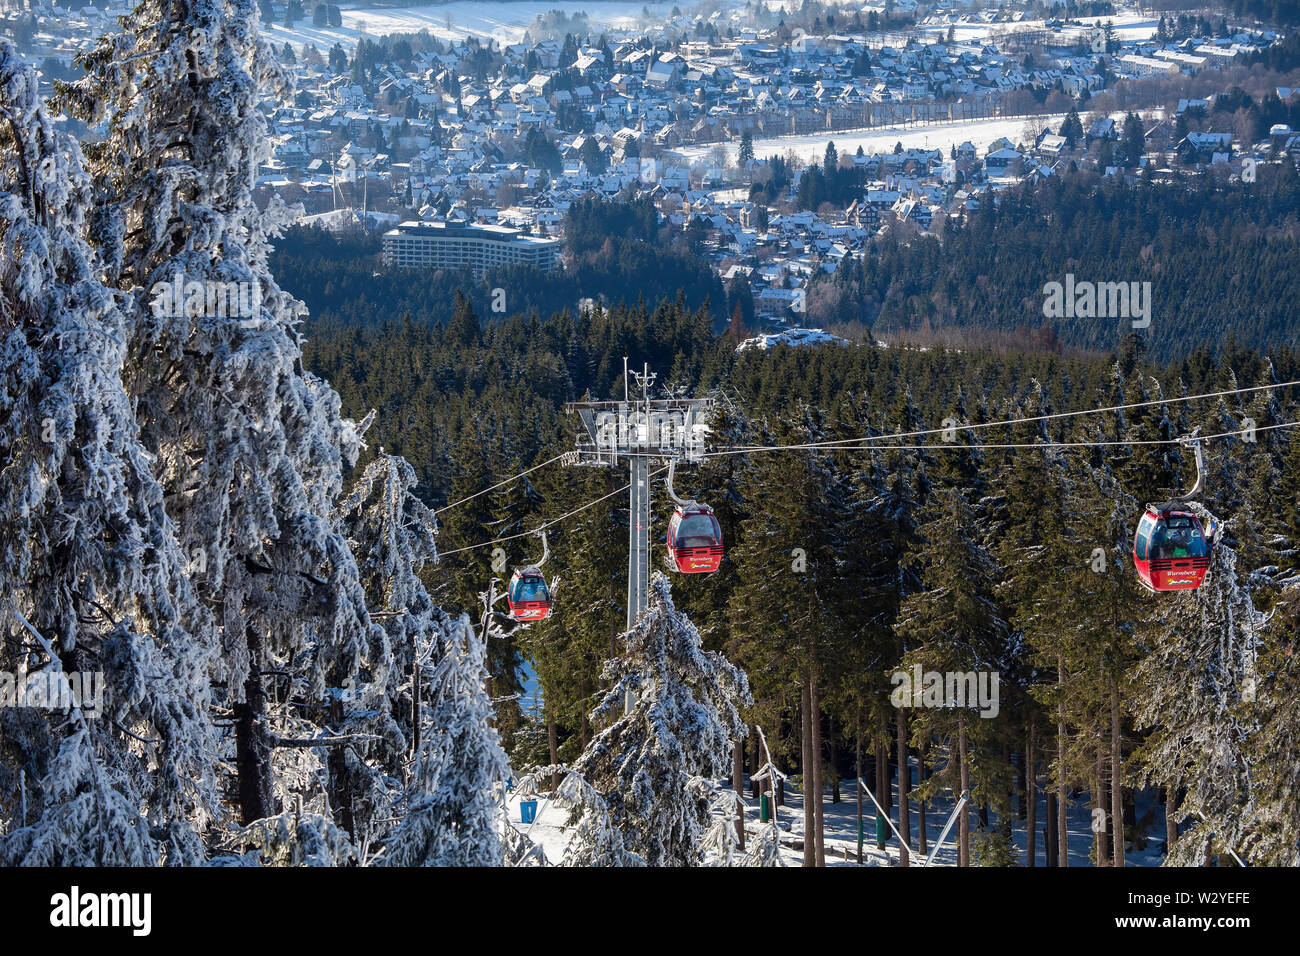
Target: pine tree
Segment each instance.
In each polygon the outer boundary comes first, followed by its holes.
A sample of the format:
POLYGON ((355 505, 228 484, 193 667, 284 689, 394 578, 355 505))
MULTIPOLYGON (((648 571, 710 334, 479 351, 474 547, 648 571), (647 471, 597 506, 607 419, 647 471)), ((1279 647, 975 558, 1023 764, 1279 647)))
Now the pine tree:
POLYGON ((623 835, 613 822, 607 802, 579 773, 569 772, 556 793, 556 799, 568 805, 574 819, 572 835, 566 845, 562 865, 568 867, 645 866, 643 859, 625 848, 623 835))
POLYGON ((410 804, 388 842, 381 862, 390 866, 501 866, 504 852, 499 831, 502 811, 498 795, 510 770, 498 736, 492 727, 493 709, 487 690, 487 673, 484 643, 464 615, 452 627, 430 679, 430 699, 410 804))
POLYGON ((106 122, 106 134, 91 156, 98 200, 88 232, 114 285, 136 292, 124 377, 133 395, 143 443, 153 456, 181 546, 196 565, 191 578, 200 600, 221 610, 216 619, 221 651, 210 677, 225 686, 235 717, 241 817, 245 823, 277 813, 277 787, 263 673, 292 660, 306 696, 323 704, 327 688, 353 680, 367 647, 384 639, 370 623, 353 555, 332 520, 344 473, 360 451, 360 431, 341 414, 339 395, 303 368, 297 324, 303 306, 278 288, 267 266, 269 242, 287 220, 287 209, 276 200, 262 211, 251 198, 256 170, 270 153, 262 96, 289 94, 289 78, 255 28, 255 8, 196 0, 179 5, 147 0, 122 19, 123 31, 105 36, 84 58, 87 78, 64 91, 75 113, 90 122, 106 122))
MULTIPOLYGON (((938 489, 922 511, 918 532, 921 548, 909 558, 920 567, 922 590, 904 599, 895 628, 904 645, 910 648, 903 666, 946 675, 1000 671, 1008 629, 993 596, 999 573, 991 556, 978 539, 977 515, 958 489, 938 489)), ((972 802, 987 802, 989 794, 1002 791, 986 759, 978 762, 973 775, 968 750, 988 740, 993 731, 991 720, 982 720, 968 698, 962 706, 951 700, 940 709, 923 699, 924 707, 914 712, 913 718, 922 733, 947 742, 949 757, 943 770, 927 781, 927 797, 946 784, 955 794, 972 788, 972 802)), ((969 865, 969 816, 964 812, 958 823, 959 865, 969 865)))
POLYGON ((727 774, 733 742, 746 734, 739 710, 750 702, 747 676, 716 653, 704 651, 696 628, 673 606, 667 577, 656 571, 651 578, 649 607, 635 626, 621 637, 622 653, 608 663, 603 676, 613 681, 593 716, 611 714, 634 693, 636 702, 592 741, 573 766, 604 797, 627 848, 653 866, 696 864, 701 837, 707 825, 709 805, 707 779, 727 774))
POLYGON ((56 130, 39 96, 38 74, 21 63, 11 43, 0 38, 0 112, 8 118, 0 145, 0 387, 5 408, 0 427, 0 615, 11 639, 0 646, 0 671, 28 680, 63 682, 65 672, 101 672, 103 713, 87 700, 69 715, 32 706, 0 708, 0 787, 0 860, 7 865, 139 865, 157 862, 192 863, 203 858, 195 831, 217 808, 213 761, 214 733, 208 718, 204 672, 213 647, 189 628, 204 618, 184 573, 185 557, 178 545, 122 380, 133 316, 100 281, 100 262, 81 237, 94 195, 77 144, 56 130), (114 728, 132 727, 130 738, 114 728))
POLYGON ((383 799, 384 783, 379 774, 401 777, 411 753, 421 751, 423 671, 436 663, 452 623, 444 611, 435 605, 422 580, 421 571, 437 559, 435 517, 413 492, 416 473, 404 459, 381 453, 366 468, 339 509, 372 613, 380 623, 385 639, 364 660, 359 676, 365 681, 357 692, 340 695, 335 727, 360 735, 379 737, 379 741, 331 749, 332 800, 346 829, 359 841, 383 799))
POLYGON ((1134 674, 1137 726, 1151 731, 1140 752, 1142 782, 1186 788, 1178 809, 1187 825, 1165 858, 1168 865, 1203 865, 1213 856, 1246 850, 1260 813, 1257 778, 1250 742, 1260 731, 1260 715, 1255 706, 1262 615, 1256 610, 1246 587, 1238 579, 1236 553, 1223 542, 1214 548, 1208 579, 1197 591, 1171 596, 1170 606, 1161 614, 1151 647, 1134 674))

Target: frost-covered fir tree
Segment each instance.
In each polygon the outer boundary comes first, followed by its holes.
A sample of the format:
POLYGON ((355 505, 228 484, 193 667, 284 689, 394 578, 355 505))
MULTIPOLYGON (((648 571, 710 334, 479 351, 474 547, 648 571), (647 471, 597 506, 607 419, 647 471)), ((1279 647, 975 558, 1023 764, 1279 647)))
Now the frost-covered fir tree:
POLYGON ((640 856, 627 850, 621 832, 613 822, 607 802, 579 773, 569 771, 556 792, 556 799, 568 805, 571 813, 572 831, 565 849, 562 865, 577 867, 645 866, 645 862, 640 856))
POLYGON ((715 785, 710 800, 710 811, 711 821, 702 838, 700 847, 703 864, 707 866, 723 867, 745 865, 746 855, 736 828, 736 821, 743 816, 744 804, 742 797, 732 789, 715 785))
POLYGON ((1255 664, 1258 731, 1251 737, 1248 748, 1257 811, 1243 843, 1244 856, 1256 865, 1295 867, 1300 864, 1300 789, 1294 755, 1300 753, 1300 654, 1296 653, 1296 636, 1300 631, 1300 581, 1289 586, 1263 630, 1261 654, 1255 664), (1291 755, 1291 759, 1279 759, 1279 755, 1291 755))
POLYGON ((651 577, 649 606, 636 625, 622 636, 622 654, 608 663, 602 677, 613 682, 592 717, 602 719, 620 709, 631 691, 636 702, 591 741, 573 767, 604 797, 627 848, 652 865, 693 865, 699 861, 701 838, 709 823, 709 789, 706 781, 729 773, 733 742, 746 734, 739 710, 750 702, 747 676, 717 653, 704 651, 697 629, 673 606, 668 578, 658 571, 651 577))
POLYGON ((1201 588, 1173 596, 1155 612, 1153 641, 1134 675, 1136 725, 1151 732, 1141 751, 1143 783, 1156 783, 1185 793, 1178 806, 1178 819, 1186 825, 1164 860, 1169 865, 1204 865, 1212 855, 1247 854, 1267 808, 1259 803, 1259 768, 1252 763, 1251 740, 1260 731, 1260 713, 1255 706, 1258 689, 1257 661, 1261 647, 1259 635, 1264 619, 1237 575, 1235 551, 1222 542, 1215 547, 1208 576, 1201 588))
POLYGON ((453 624, 430 680, 431 697, 414 779, 414 788, 404 818, 389 838, 383 862, 392 866, 501 866, 503 851, 500 829, 504 822, 498 793, 508 775, 508 764, 497 733, 491 724, 494 712, 487 688, 488 675, 484 645, 464 615, 453 624))
POLYGON ((339 395, 303 368, 297 325, 302 305, 280 290, 266 266, 270 240, 286 220, 281 202, 259 211, 252 198, 257 167, 270 154, 262 102, 267 95, 288 93, 288 78, 256 29, 257 11, 251 0, 144 0, 83 59, 88 77, 65 91, 72 110, 91 123, 105 123, 105 135, 90 155, 100 201, 88 229, 112 283, 135 294, 125 371, 144 445, 152 453, 196 592, 205 603, 218 608, 220 652, 211 671, 234 710, 240 810, 243 823, 276 813, 287 792, 275 787, 271 753, 275 744, 262 674, 294 666, 294 694, 322 704, 328 688, 354 681, 361 667, 385 670, 386 635, 370 622, 354 558, 332 519, 344 472, 360 452, 360 431, 341 415, 339 395))
POLYGON ((185 630, 202 615, 183 573, 184 561, 121 380, 131 326, 130 299, 101 284, 99 261, 81 237, 93 190, 76 143, 55 129, 38 94, 38 74, 21 63, 9 41, 0 39, 0 230, 0 614, 0 669, 23 680, 74 671, 103 673, 102 713, 89 703, 77 708, 5 707, 0 717, 0 865, 127 865, 195 862, 200 852, 194 830, 215 810, 212 725, 207 721, 205 672, 210 646, 185 630))
POLYGON ((340 822, 356 836, 375 816, 384 786, 380 774, 404 779, 412 751, 420 751, 423 673, 432 668, 441 653, 451 623, 446 613, 433 602, 419 574, 437 559, 436 520, 431 510, 413 494, 417 476, 407 460, 381 452, 364 470, 340 509, 372 614, 385 632, 387 651, 374 668, 364 666, 359 678, 368 683, 387 682, 383 692, 370 695, 345 693, 338 696, 338 722, 357 735, 375 735, 380 739, 330 750, 331 793, 340 813, 340 822), (375 696, 390 702, 387 708, 374 709, 365 698, 375 696))

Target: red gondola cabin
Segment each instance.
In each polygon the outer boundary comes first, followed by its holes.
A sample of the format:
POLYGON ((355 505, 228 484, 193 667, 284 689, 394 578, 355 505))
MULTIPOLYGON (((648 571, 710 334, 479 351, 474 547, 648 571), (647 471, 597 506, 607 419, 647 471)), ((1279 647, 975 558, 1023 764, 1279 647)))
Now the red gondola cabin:
POLYGON ((1212 541, 1197 514, 1176 503, 1158 505, 1148 504, 1137 530, 1134 542, 1134 563, 1140 579, 1147 588, 1155 592, 1197 589, 1203 582, 1209 567, 1212 541))
POLYGON ((544 576, 536 567, 530 567, 515 571, 511 579, 507 597, 511 619, 523 622, 543 621, 551 611, 552 598, 544 576))
POLYGON ((668 555, 677 571, 684 573, 704 573, 716 571, 720 564, 724 551, 721 528, 712 510, 708 506, 695 504, 685 508, 677 507, 669 524, 666 540, 668 555))

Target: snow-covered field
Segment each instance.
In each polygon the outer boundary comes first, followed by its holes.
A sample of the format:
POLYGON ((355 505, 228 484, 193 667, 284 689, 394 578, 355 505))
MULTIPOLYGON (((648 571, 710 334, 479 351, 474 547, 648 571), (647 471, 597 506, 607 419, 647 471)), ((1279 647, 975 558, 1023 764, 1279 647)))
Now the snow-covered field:
MULTIPOLYGON (((762 158, 794 152, 805 161, 820 161, 824 155, 827 143, 833 141, 840 155, 854 154, 860 145, 867 154, 891 150, 898 141, 906 148, 939 148, 947 155, 951 147, 968 140, 980 151, 995 140, 1004 137, 1019 144, 1028 125, 1046 125, 1055 128, 1064 118, 1064 114, 1046 114, 1033 117, 976 119, 921 127, 888 126, 756 139, 753 144, 755 157, 762 158)), ((681 147, 675 151, 693 161, 706 159, 719 144, 681 147)), ((722 144, 731 161, 738 146, 738 142, 722 144)))
MULTIPOLYGON (((1159 20, 1136 12, 1130 12, 1102 18, 1081 18, 1086 27, 1069 25, 1060 28, 1061 43, 1065 44, 1072 43, 1099 19, 1102 23, 1111 22, 1116 36, 1121 41, 1146 40, 1155 34, 1159 20)), ((1044 20, 1027 20, 1017 23, 990 23, 986 24, 958 23, 952 25, 955 41, 962 42, 981 40, 996 34, 1004 34, 1026 30, 1046 29, 1044 20)), ((936 34, 947 36, 948 24, 926 24, 922 29, 936 34)))
MULTIPOLYGON (((855 154, 860 145, 867 154, 891 150, 900 141, 904 148, 940 149, 946 156, 953 146, 969 140, 981 153, 991 142, 1004 137, 1017 145, 1024 142, 1026 128, 1058 127, 1067 114, 1043 114, 1011 118, 994 117, 915 127, 890 126, 834 131, 756 139, 753 144, 755 156, 760 159, 793 152, 805 162, 822 161, 828 143, 833 141, 840 156, 855 154)), ((691 162, 705 160, 720 146, 726 151, 729 162, 734 161, 739 140, 733 142, 683 147, 673 150, 691 162)), ((1157 109, 1138 111, 1144 116, 1163 112, 1157 109)), ((1118 121, 1123 121, 1125 112, 1111 114, 1118 121)))
MULTIPOLYGON (((827 866, 856 866, 857 832, 856 789, 853 781, 844 781, 839 804, 832 803, 829 789, 825 796, 823 809, 827 866)), ((549 801, 545 794, 538 796, 539 810, 534 824, 522 824, 518 793, 512 793, 508 803, 509 823, 542 847, 550 864, 559 864, 568 841, 568 809, 549 801)), ((801 866, 803 852, 794 846, 803 842, 802 793, 787 785, 785 805, 778 809, 777 819, 782 832, 782 860, 789 866, 801 866)), ((1069 865, 1089 867, 1092 842, 1090 811, 1085 799, 1070 807, 1067 814, 1069 833, 1069 865)), ((876 849, 873 806, 864 792, 864 865, 871 866, 897 866, 898 844, 891 831, 884 851, 876 849)), ((1147 830, 1148 842, 1143 850, 1127 849, 1126 867, 1160 866, 1164 821, 1158 807, 1147 830)), ((928 847, 932 850, 952 810, 952 800, 943 797, 927 803, 926 824, 928 847)), ((956 825, 935 857, 933 865, 953 867, 957 864, 956 825)), ((1046 815, 1045 797, 1040 796, 1037 808, 1037 829, 1036 866, 1044 867, 1044 842, 1042 829, 1046 815)), ((760 826, 758 800, 747 796, 746 827, 751 834, 760 826)), ((1023 864, 1027 834, 1020 820, 1013 820, 1013 839, 1023 864)), ((918 834, 917 803, 911 803, 912 865, 922 863, 916 851, 918 834)), ((972 863, 975 855, 976 819, 971 811, 972 863)), ((1140 800, 1137 809, 1140 818, 1150 809, 1140 800)))
POLYGON ((453 2, 403 8, 376 8, 355 4, 339 4, 343 26, 339 28, 313 27, 309 16, 290 29, 280 24, 262 24, 263 31, 277 46, 289 41, 293 46, 313 45, 325 51, 337 42, 350 49, 362 35, 376 36, 424 31, 443 39, 459 39, 467 37, 492 38, 502 43, 520 42, 537 17, 555 9, 570 15, 583 12, 594 27, 631 28, 643 19, 642 8, 648 8, 652 15, 666 16, 675 4, 658 0, 584 0, 453 0, 453 2))
MULTIPOLYGON (((337 42, 351 48, 360 36, 425 31, 446 40, 473 36, 508 43, 519 42, 537 17, 555 9, 567 14, 585 13, 594 28, 631 29, 644 20, 643 10, 648 8, 653 22, 663 22, 675 5, 688 12, 692 5, 682 0, 481 0, 454 0, 450 2, 403 8, 374 8, 362 3, 340 4, 343 24, 342 28, 315 28, 308 17, 289 30, 281 24, 263 24, 263 31, 278 44, 311 45, 326 49, 337 42)), ((1122 13, 1110 18, 1120 40, 1147 39, 1155 33, 1157 21, 1139 13, 1122 13)), ((1027 21, 1016 24, 958 24, 953 27, 955 38, 960 41, 980 40, 1005 31, 1043 28, 1043 21, 1027 21)), ((1073 42, 1082 28, 1062 27, 1062 42, 1073 42)), ((929 24, 923 29, 936 34, 947 34, 947 24, 929 24)), ((719 5, 724 11, 743 6, 739 0, 724 2, 719 5)), ((768 3, 773 8, 784 6, 780 3, 768 3)))

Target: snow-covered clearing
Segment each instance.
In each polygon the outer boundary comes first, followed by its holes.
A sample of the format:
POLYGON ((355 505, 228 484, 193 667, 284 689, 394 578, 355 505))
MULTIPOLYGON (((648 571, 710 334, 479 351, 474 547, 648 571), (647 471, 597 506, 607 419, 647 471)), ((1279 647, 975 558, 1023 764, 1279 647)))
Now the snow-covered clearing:
MULTIPOLYGON (((753 146, 755 157, 760 158, 793 152, 806 162, 822 160, 828 142, 834 142, 840 155, 854 155, 860 145, 867 154, 891 150, 900 141, 904 148, 941 149, 946 155, 952 147, 968 140, 981 151, 992 141, 1005 137, 1015 143, 1021 142, 1026 127, 1044 125, 1055 128, 1064 118, 1064 114, 1045 114, 1031 117, 975 119, 920 127, 891 126, 853 129, 755 139, 753 146)), ((706 159, 720 146, 726 150, 729 162, 740 144, 736 142, 682 147, 674 151, 693 161, 706 159)))
MULTIPOLYGON (((1004 137, 1016 145, 1025 142, 1027 129, 1058 128, 1067 114, 1057 113, 1008 118, 1000 117, 958 121, 918 127, 891 126, 851 129, 756 139, 753 144, 755 158, 761 159, 774 155, 784 156, 792 151, 804 162, 819 162, 823 159, 827 144, 833 141, 840 156, 854 155, 860 145, 866 154, 892 150, 900 141, 905 149, 940 149, 946 156, 954 146, 969 140, 981 153, 992 142, 1004 137)), ((733 142, 682 147, 673 151, 692 162, 706 160, 719 147, 725 150, 729 162, 734 161, 739 144, 738 140, 733 142)), ((1163 109, 1139 110, 1141 116, 1163 114, 1163 109)), ((1119 111, 1110 115, 1119 122, 1123 121, 1126 112, 1119 111)))
MULTIPOLYGON (((1085 26, 1066 25, 1060 28, 1059 36, 1062 45, 1072 44, 1082 35, 1086 35, 1096 22, 1112 23, 1115 36, 1122 41, 1145 40, 1155 35, 1159 20, 1140 13, 1130 12, 1102 18, 1085 17, 1080 19, 1085 26)), ((952 23, 954 39, 959 43, 985 39, 991 36, 1029 30, 1046 30, 1045 20, 1026 20, 1015 23, 952 23)), ((922 29, 945 37, 950 27, 946 24, 926 24, 922 29)))

